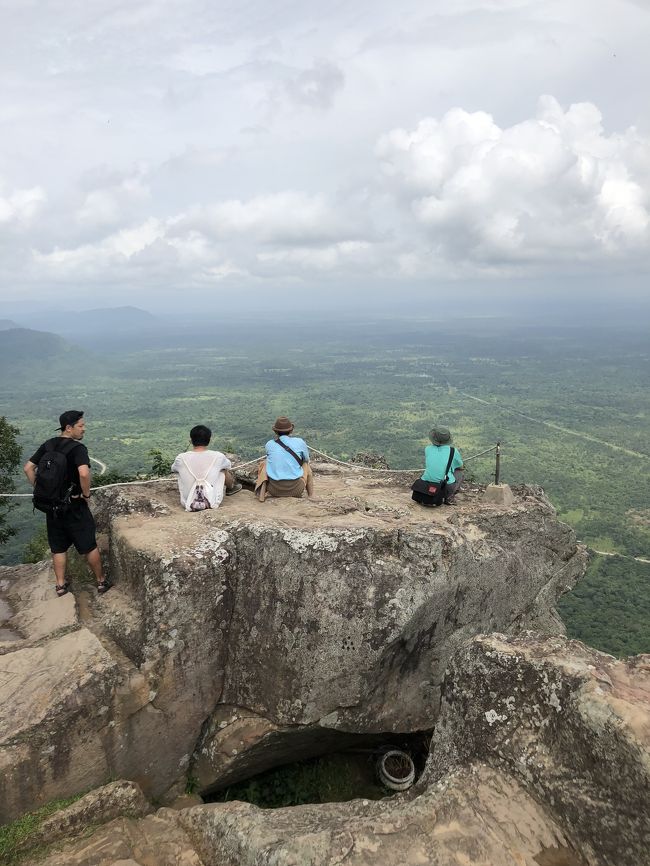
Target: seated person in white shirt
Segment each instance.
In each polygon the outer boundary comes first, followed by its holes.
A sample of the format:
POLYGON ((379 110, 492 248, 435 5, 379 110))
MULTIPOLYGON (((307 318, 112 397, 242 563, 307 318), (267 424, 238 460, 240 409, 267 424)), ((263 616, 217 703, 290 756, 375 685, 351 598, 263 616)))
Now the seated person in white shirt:
POLYGON ((180 454, 175 458, 171 471, 178 475, 178 481, 181 505, 188 511, 199 511, 216 508, 220 505, 224 494, 231 495, 241 490, 243 485, 237 483, 231 471, 231 462, 223 453, 208 449, 211 438, 211 430, 202 424, 191 428, 190 435, 192 450, 180 454))

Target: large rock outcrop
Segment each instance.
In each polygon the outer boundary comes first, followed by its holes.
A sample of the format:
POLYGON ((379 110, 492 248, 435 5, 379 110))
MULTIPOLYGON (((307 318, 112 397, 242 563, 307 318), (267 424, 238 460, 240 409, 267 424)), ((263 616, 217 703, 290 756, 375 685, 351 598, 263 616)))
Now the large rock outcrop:
MULTIPOLYGON (((406 866, 456 866, 469 863, 490 866, 540 866, 534 857, 541 852, 572 852, 566 836, 551 815, 511 779, 480 764, 459 772, 414 800, 354 801, 349 803, 266 811, 238 802, 212 806, 201 806, 175 813, 165 809, 142 821, 119 820, 89 838, 70 845, 46 860, 44 866, 114 866, 115 862, 135 864, 155 863, 159 866, 289 866, 406 866)), ((585 866, 577 859, 548 861, 559 866, 585 866)))
MULTIPOLYGON (((645 866, 650 862, 650 656, 623 663, 564 638, 542 639, 529 635, 518 638, 480 637, 455 653, 445 680, 442 710, 433 734, 432 751, 422 779, 413 791, 377 802, 364 800, 265 811, 240 802, 198 806, 174 812, 166 808, 141 821, 122 819, 51 854, 43 866, 114 866, 115 861, 163 866, 371 866, 645 866)), ((64 817, 57 825, 70 825, 64 817)))
POLYGON ((432 729, 436 719, 444 670, 450 655, 476 633, 495 631, 515 633, 529 627, 552 633, 562 629, 553 604, 582 574, 586 557, 569 528, 560 523, 540 490, 520 488, 511 507, 486 504, 479 489, 470 490, 456 509, 426 510, 412 503, 406 481, 322 471, 317 476, 318 501, 270 500, 261 505, 245 490, 216 511, 193 515, 180 511, 172 483, 109 489, 96 498, 114 590, 97 599, 91 587, 75 582, 76 602, 53 597, 47 565, 37 568, 38 599, 33 598, 34 572, 6 572, 19 640, 1 644, 4 672, 0 678, 0 820, 7 820, 38 804, 119 777, 136 780, 148 795, 160 797, 190 770, 203 790, 216 788, 298 755, 323 753, 347 736, 432 729), (62 615, 46 629, 28 610, 48 593, 47 604, 62 615))
POLYGON ((623 662, 578 643, 559 638, 541 641, 534 635, 513 637, 494 635, 477 639, 452 658, 445 681, 441 711, 434 734, 433 749, 421 787, 447 777, 451 770, 478 760, 487 762, 524 786, 542 802, 548 803, 589 862, 628 866, 650 863, 650 656, 639 656, 623 662))

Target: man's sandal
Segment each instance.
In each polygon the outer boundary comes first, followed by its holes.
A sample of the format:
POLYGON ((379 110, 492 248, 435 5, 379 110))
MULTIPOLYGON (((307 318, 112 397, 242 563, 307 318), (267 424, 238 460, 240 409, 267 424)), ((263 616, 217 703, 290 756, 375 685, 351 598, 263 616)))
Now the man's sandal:
POLYGON ((107 578, 105 580, 97 584, 97 590, 99 594, 104 594, 114 585, 107 578))
POLYGON ((58 597, 62 597, 69 592, 70 585, 67 581, 60 585, 58 583, 55 587, 55 590, 58 597))

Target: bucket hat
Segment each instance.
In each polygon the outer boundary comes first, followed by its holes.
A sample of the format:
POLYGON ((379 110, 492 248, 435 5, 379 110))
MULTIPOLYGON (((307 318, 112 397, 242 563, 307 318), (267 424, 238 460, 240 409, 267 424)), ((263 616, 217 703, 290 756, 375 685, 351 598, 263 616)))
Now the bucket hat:
POLYGON ((273 431, 279 434, 288 434, 294 429, 294 425, 288 417, 284 416, 279 416, 276 420, 273 426, 273 431))
POLYGON ((429 434, 431 441, 434 445, 452 445, 453 442, 451 434, 448 428, 440 426, 434 426, 429 434))

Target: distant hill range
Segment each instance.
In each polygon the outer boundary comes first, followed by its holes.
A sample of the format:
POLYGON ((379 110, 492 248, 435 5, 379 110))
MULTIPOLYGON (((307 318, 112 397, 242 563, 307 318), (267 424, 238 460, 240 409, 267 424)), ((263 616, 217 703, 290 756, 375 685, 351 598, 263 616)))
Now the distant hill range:
POLYGON ((69 341, 57 334, 51 334, 46 331, 37 331, 30 328, 8 328, 0 333, 0 387, 10 389, 22 387, 22 383, 40 381, 44 376, 51 381, 57 379, 75 381, 81 369, 85 375, 93 375, 102 368, 103 360, 88 349, 69 341))
POLYGON ((0 329, 0 363, 3 367, 27 363, 34 361, 50 361, 69 357, 79 349, 57 334, 49 334, 45 331, 34 331, 29 328, 15 328, 0 329))
POLYGON ((17 323, 11 320, 7 319, 0 319, 0 331, 11 329, 15 329, 21 327, 17 323))
POLYGON ((101 308, 84 311, 75 314, 74 318, 76 326, 95 327, 104 330, 111 328, 132 329, 156 326, 157 318, 147 311, 133 306, 123 306, 110 308, 101 308))
MULTIPOLYGON (((20 323, 49 332, 75 338, 75 342, 85 342, 92 334, 103 335, 119 332, 132 332, 156 327, 158 319, 150 313, 134 306, 121 306, 77 311, 68 309, 64 310, 51 310, 37 311, 30 315, 29 321, 20 323)), ((14 324, 13 327, 21 327, 14 324)))

